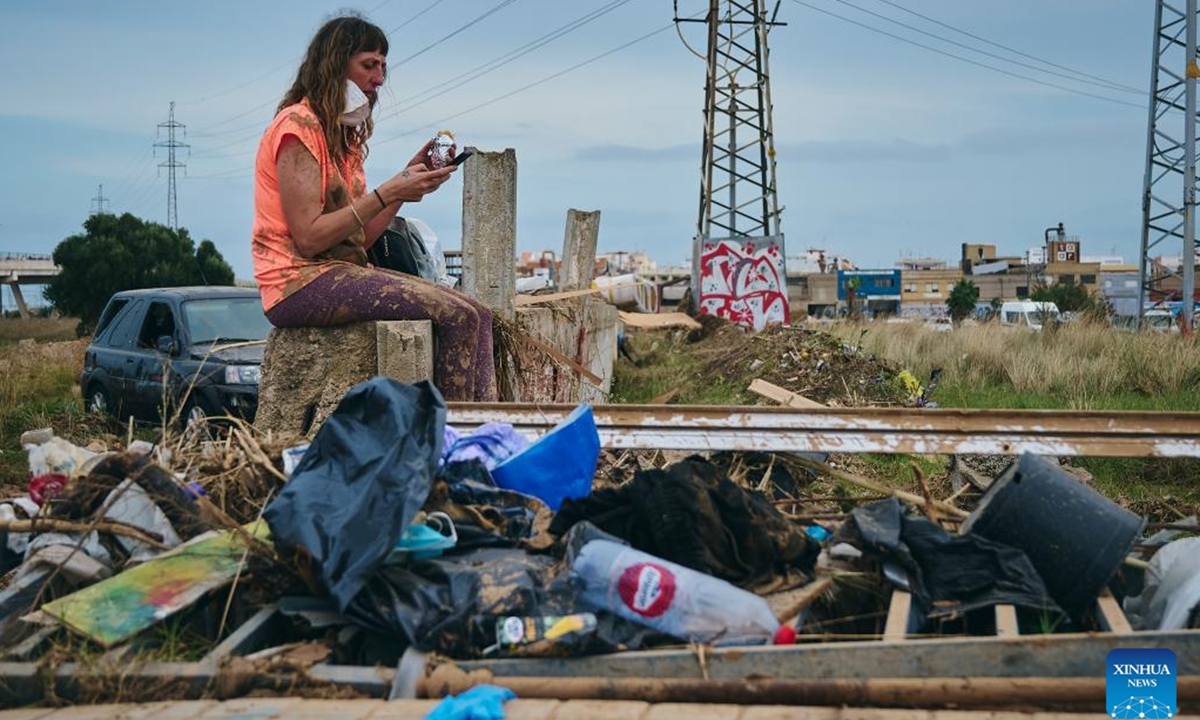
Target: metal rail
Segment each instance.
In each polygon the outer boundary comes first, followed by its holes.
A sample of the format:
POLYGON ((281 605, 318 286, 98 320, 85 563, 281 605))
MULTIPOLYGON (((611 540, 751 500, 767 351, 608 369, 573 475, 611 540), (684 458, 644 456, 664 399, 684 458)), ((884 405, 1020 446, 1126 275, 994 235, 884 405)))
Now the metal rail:
MULTIPOLYGON (((705 451, 722 450, 788 452, 980 454, 1018 455, 1027 452, 1043 455, 1129 457, 1200 457, 1200 413, 1105 411, 917 409, 880 408, 802 410, 766 407, 654 406, 623 405, 592 407, 603 448, 705 451)), ((448 423, 465 430, 488 422, 507 423, 530 438, 539 436, 564 419, 575 406, 563 405, 449 403, 448 423)))

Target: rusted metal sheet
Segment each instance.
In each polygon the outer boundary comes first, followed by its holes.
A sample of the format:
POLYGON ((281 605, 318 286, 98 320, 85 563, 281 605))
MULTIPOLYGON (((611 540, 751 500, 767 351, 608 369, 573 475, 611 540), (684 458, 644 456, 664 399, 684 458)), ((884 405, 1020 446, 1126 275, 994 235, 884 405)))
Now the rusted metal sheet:
MULTIPOLYGON (((696 451, 724 450, 790 452, 978 454, 1018 455, 1025 452, 1061 456, 1158 457, 1200 457, 1200 413, 1104 411, 915 409, 898 408, 826 409, 797 410, 792 408, 623 405, 592 407, 604 448, 666 449, 696 451)), ((488 422, 505 422, 529 437, 539 436, 564 418, 574 406, 558 405, 449 403, 448 423, 460 428, 470 428, 488 422)))

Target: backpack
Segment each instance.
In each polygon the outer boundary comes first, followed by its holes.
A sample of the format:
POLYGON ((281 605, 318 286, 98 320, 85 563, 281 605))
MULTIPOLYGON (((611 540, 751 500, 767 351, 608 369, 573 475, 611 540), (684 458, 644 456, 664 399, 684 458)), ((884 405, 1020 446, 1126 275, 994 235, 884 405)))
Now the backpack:
POLYGON ((416 276, 435 282, 439 280, 437 268, 418 231, 405 219, 397 216, 389 225, 382 235, 367 251, 367 257, 371 265, 416 276))

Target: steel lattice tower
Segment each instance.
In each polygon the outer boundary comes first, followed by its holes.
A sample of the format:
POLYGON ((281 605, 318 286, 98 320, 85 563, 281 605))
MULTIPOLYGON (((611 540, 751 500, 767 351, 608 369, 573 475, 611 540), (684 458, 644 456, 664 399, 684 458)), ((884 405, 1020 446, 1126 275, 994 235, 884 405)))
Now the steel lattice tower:
POLYGON ((1182 311, 1186 329, 1192 327, 1195 280, 1194 264, 1197 247, 1195 228, 1196 191, 1196 81, 1200 74, 1197 58, 1197 0, 1186 0, 1184 11, 1164 0, 1157 0, 1156 5, 1143 203, 1140 267, 1141 290, 1138 312, 1139 327, 1146 302, 1167 299, 1162 282, 1175 275, 1182 283, 1182 311), (1182 249, 1179 275, 1153 263, 1152 256, 1171 249, 1171 244, 1182 249))
POLYGON ((709 11, 703 21, 707 27, 707 43, 704 129, 698 226, 698 235, 705 238, 772 236, 780 234, 780 211, 777 198, 767 41, 768 31, 777 23, 767 17, 763 0, 709 0, 709 11))
POLYGON ((159 133, 165 129, 167 133, 167 140, 154 143, 155 148, 162 147, 167 149, 168 157, 166 161, 159 164, 158 168, 168 168, 167 226, 173 229, 178 229, 176 181, 176 168, 186 168, 186 164, 176 160, 176 149, 191 147, 176 139, 176 131, 181 130, 186 136, 186 125, 174 121, 174 104, 173 100, 170 104, 168 121, 158 124, 159 133))

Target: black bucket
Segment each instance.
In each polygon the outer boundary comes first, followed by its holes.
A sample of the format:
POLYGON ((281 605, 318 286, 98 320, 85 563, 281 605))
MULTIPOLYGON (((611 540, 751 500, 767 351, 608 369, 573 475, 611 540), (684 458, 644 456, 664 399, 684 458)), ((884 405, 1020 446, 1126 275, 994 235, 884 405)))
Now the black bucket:
POLYGON ((1079 481, 1056 464, 1035 455, 1024 454, 995 479, 963 526, 962 532, 975 534, 1022 550, 1040 574, 1051 596, 1069 615, 1078 620, 1090 610, 1099 594, 1119 567, 1144 528, 1145 520, 1120 506, 1079 481))

